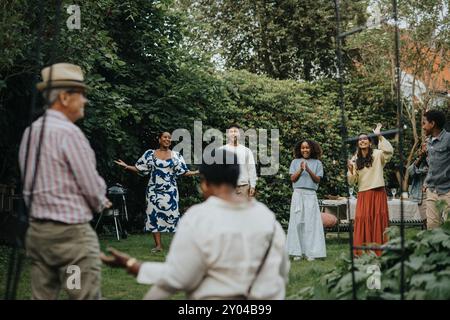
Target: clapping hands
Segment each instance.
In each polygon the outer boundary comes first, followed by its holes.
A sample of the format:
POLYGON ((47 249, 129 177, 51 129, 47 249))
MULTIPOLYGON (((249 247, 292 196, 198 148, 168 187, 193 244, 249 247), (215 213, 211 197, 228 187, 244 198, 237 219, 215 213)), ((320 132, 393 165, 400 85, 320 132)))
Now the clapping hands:
POLYGON ((308 170, 308 166, 306 162, 307 161, 302 161, 300 167, 303 172, 303 170, 307 171, 308 170))

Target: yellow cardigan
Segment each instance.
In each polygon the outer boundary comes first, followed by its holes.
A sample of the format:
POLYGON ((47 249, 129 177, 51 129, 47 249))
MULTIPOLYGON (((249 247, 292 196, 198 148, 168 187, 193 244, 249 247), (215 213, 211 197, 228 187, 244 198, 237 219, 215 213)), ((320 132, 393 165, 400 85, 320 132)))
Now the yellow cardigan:
MULTIPOLYGON (((377 188, 385 186, 385 183, 383 175, 383 170, 384 166, 391 158, 393 154, 393 148, 389 141, 380 135, 379 140, 378 149, 374 149, 372 154, 373 160, 371 167, 365 167, 361 170, 357 170, 355 165, 352 173, 348 170, 347 175, 348 183, 351 185, 355 185, 357 182, 359 192, 377 188)), ((356 160, 356 156, 354 156, 352 160, 356 160)))

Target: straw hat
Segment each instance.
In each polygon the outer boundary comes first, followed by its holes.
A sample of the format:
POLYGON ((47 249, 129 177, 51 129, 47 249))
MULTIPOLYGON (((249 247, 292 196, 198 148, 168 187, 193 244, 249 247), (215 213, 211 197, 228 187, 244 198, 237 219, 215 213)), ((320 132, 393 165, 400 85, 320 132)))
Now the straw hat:
POLYGON ((76 87, 83 88, 87 88, 87 86, 84 82, 84 76, 82 71, 80 67, 76 65, 67 63, 57 63, 43 69, 41 73, 43 81, 37 84, 37 89, 40 91, 56 88, 72 88, 76 87), (52 78, 50 82, 50 80, 50 73, 52 78))

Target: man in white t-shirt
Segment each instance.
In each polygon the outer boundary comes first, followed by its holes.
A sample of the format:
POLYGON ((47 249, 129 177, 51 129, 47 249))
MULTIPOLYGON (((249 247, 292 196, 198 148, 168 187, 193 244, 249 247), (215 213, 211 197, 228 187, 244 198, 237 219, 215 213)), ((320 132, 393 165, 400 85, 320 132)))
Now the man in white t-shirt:
POLYGON ((126 268, 130 274, 135 275, 140 284, 154 284, 144 299, 166 299, 174 293, 181 291, 187 293, 187 298, 199 300, 208 299, 284 299, 290 264, 285 248, 286 236, 281 226, 276 219, 274 213, 263 204, 253 198, 249 201, 235 194, 235 189, 239 171, 236 155, 221 148, 214 151, 222 160, 233 158, 233 163, 220 162, 200 165, 201 188, 205 201, 188 209, 180 221, 165 262, 141 262, 121 252, 111 249, 112 256, 102 256, 102 261, 111 266, 126 268))
POLYGON ((240 133, 240 126, 233 124, 227 130, 227 137, 228 143, 223 147, 225 150, 233 152, 237 155, 238 163, 240 166, 240 174, 238 179, 238 183, 236 189, 236 193, 243 196, 248 197, 252 197, 255 195, 257 178, 255 162, 253 154, 251 150, 243 145, 239 143, 240 133))

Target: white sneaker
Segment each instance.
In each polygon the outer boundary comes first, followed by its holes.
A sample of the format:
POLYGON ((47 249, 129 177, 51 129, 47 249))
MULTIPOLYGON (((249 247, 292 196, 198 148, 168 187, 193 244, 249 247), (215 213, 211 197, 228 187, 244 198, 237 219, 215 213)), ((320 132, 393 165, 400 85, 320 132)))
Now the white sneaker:
POLYGON ((293 261, 300 261, 301 259, 301 257, 299 256, 295 256, 293 259, 293 261))
POLYGON ((307 256, 307 261, 314 261, 315 259, 316 258, 308 257, 307 256))

